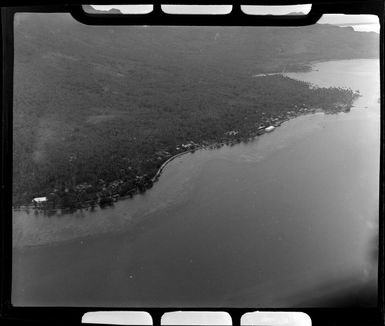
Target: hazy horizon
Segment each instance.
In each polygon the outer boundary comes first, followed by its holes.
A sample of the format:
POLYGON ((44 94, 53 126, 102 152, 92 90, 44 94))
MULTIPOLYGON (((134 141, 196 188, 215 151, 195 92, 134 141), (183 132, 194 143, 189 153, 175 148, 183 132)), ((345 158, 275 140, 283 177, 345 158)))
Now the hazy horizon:
MULTIPOLYGON (((321 24, 327 24, 336 25, 342 27, 353 27, 354 30, 360 32, 374 32, 379 33, 380 27, 378 18, 374 15, 355 15, 333 14, 326 14, 316 23, 321 24)), ((219 15, 231 13, 232 5, 207 5, 203 6, 195 5, 185 6, 187 5, 162 5, 162 9, 167 13, 172 14, 210 14, 219 15)), ((292 13, 301 13, 306 14, 311 10, 311 5, 294 5, 290 6, 241 6, 244 11, 248 14, 261 15, 266 15, 270 14, 279 15, 284 15, 292 13)), ((94 9, 102 11, 107 11, 111 9, 119 9, 122 13, 143 14, 150 13, 153 9, 153 5, 117 5, 113 6, 101 5, 91 5, 94 9)))

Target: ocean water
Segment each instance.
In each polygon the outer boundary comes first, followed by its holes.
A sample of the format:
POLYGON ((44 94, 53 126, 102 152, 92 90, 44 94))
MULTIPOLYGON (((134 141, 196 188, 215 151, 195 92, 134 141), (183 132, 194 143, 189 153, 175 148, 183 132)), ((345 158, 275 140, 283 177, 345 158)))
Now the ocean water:
POLYGON ((116 203, 113 208, 91 212, 85 211, 70 215, 48 217, 24 212, 14 212, 14 238, 12 303, 16 305, 144 307, 300 307, 375 306, 377 294, 377 265, 380 121, 379 96, 379 64, 377 60, 348 60, 317 63, 310 72, 286 74, 290 77, 308 81, 316 85, 350 87, 362 94, 350 112, 333 115, 317 114, 302 116, 286 122, 274 131, 248 142, 213 150, 201 150, 179 157, 168 164, 157 183, 143 195, 116 203))

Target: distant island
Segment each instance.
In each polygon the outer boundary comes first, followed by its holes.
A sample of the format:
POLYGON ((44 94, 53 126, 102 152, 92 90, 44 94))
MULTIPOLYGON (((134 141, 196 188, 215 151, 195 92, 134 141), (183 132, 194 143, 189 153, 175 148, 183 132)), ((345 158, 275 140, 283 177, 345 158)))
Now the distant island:
POLYGON ((160 168, 175 155, 205 147, 215 147, 247 140, 262 134, 271 126, 279 126, 282 122, 300 115, 321 111, 328 113, 348 112, 359 93, 350 89, 338 88, 321 88, 277 74, 269 75, 264 73, 308 70, 312 61, 354 58, 375 58, 378 54, 378 37, 328 25, 278 30, 269 28, 198 28, 112 27, 98 28, 80 25, 67 15, 60 14, 42 15, 35 19, 37 14, 27 14, 18 17, 15 33, 14 168, 13 206, 31 205, 33 198, 46 198, 35 202, 36 207, 50 210, 63 209, 71 211, 81 208, 105 207, 117 200, 145 192, 159 178, 160 168))

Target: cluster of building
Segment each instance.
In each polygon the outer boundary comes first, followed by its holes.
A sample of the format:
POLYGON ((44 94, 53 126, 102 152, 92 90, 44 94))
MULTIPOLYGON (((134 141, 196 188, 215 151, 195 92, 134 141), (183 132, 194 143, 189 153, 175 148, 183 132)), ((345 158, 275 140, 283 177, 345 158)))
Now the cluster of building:
POLYGON ((177 152, 178 151, 183 150, 191 150, 195 148, 199 147, 201 146, 197 143, 193 141, 191 141, 185 144, 182 144, 176 147, 177 152))
MULTIPOLYGON (((126 183, 122 180, 116 180, 106 185, 103 181, 102 190, 96 193, 97 203, 101 205, 101 203, 108 203, 115 201, 119 198, 119 194, 125 196, 131 196, 135 193, 142 192, 151 187, 159 174, 162 168, 159 169, 155 178, 151 178, 145 174, 136 176, 130 183, 126 183), (125 189, 129 187, 131 189, 125 189)), ((315 113, 321 109, 308 108, 303 104, 299 106, 295 105, 293 110, 282 113, 273 117, 269 117, 263 111, 261 121, 256 126, 258 130, 249 132, 247 138, 253 137, 271 132, 285 121, 305 113, 315 113)), ((187 151, 192 151, 198 148, 203 147, 217 148, 226 143, 231 143, 235 141, 244 139, 246 137, 239 139, 233 138, 234 141, 227 139, 213 144, 204 140, 199 144, 193 141, 190 141, 176 146, 176 151, 180 153, 187 151)), ((52 198, 51 194, 44 197, 39 197, 33 198, 32 203, 36 209, 44 209, 48 207, 48 203, 52 203, 52 198)), ((151 161, 165 162, 163 165, 167 164, 167 160, 173 158, 173 154, 165 150, 157 150, 151 161)), ((74 193, 79 194, 92 191, 93 186, 86 183, 77 185, 74 189, 74 193)), ((237 130, 231 130, 224 133, 226 136, 239 137, 241 132, 237 130)), ((337 111, 346 110, 346 105, 340 104, 334 109, 337 111)), ((127 169, 132 170, 132 166, 127 169)))

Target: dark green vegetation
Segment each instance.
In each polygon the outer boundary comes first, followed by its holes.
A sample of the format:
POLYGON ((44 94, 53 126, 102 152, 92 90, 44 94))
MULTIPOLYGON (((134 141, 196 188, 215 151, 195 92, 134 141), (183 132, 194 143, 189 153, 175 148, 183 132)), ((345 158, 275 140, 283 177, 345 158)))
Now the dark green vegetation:
POLYGON ((243 139, 256 135, 261 125, 274 124, 296 115, 319 108, 332 112, 349 109, 356 95, 350 90, 334 88, 312 88, 306 83, 280 76, 252 77, 257 73, 303 70, 312 60, 323 60, 357 58, 372 58, 378 55, 378 36, 373 33, 356 33, 352 29, 325 25, 300 28, 214 28, 90 27, 74 22, 70 16, 59 14, 23 14, 17 17, 15 27, 14 162, 14 205, 29 204, 34 197, 49 196, 51 206, 75 208, 85 204, 110 204, 114 198, 144 190, 152 185, 151 179, 166 159, 188 147, 196 146, 243 139))

